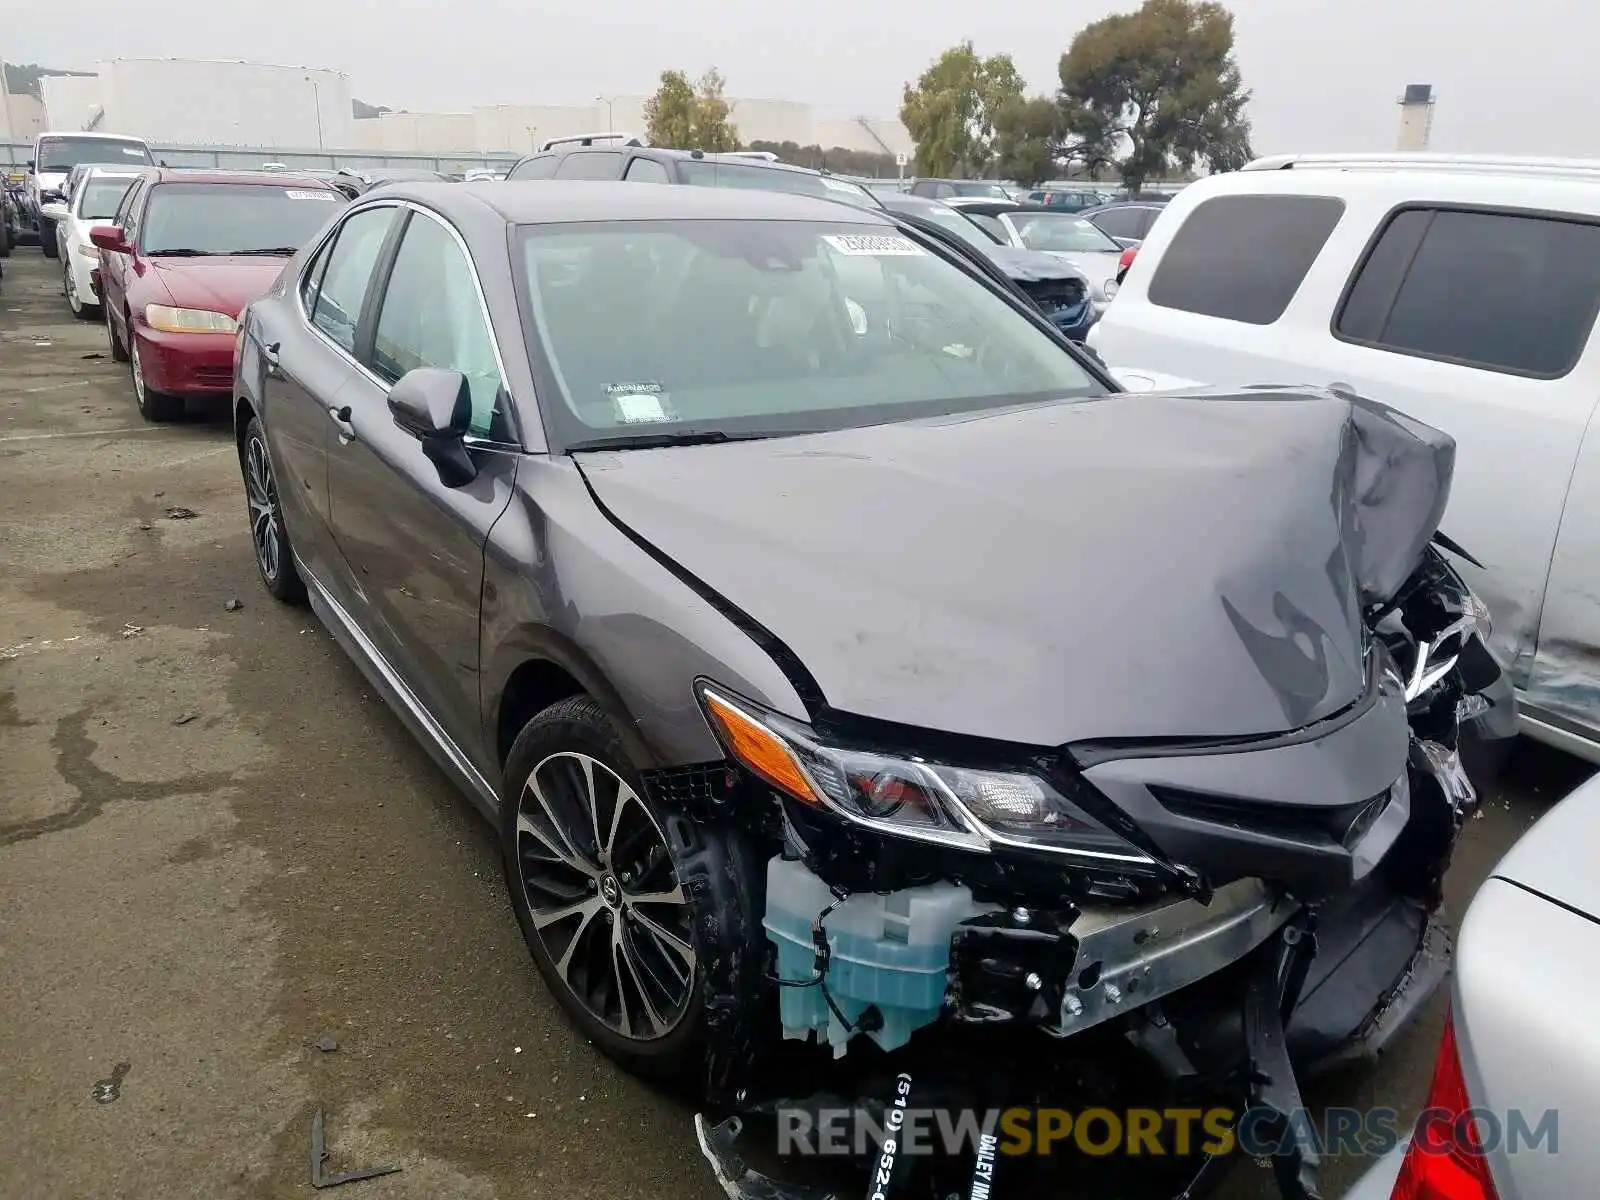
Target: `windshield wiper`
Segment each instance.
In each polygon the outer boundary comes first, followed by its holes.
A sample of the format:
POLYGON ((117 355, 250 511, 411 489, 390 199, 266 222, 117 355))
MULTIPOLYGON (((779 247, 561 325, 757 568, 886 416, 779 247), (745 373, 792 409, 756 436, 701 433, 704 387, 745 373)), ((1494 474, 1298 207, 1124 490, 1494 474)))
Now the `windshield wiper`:
POLYGON ((645 433, 588 439, 572 443, 567 446, 567 453, 615 450, 644 449, 721 443, 762 438, 770 435, 755 433, 731 433, 714 429, 710 430, 645 433))
POLYGON ((147 257, 179 257, 212 256, 215 252, 194 248, 170 248, 145 252, 147 257))
POLYGON ((245 249, 231 250, 226 253, 233 256, 291 256, 298 252, 298 247, 275 247, 271 248, 245 249))

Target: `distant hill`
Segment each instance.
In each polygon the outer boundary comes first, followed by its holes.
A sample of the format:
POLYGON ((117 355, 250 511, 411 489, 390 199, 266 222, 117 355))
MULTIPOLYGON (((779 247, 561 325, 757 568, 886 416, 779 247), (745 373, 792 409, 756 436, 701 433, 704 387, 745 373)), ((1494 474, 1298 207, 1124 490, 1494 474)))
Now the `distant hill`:
POLYGON ((40 99, 39 78, 48 75, 60 75, 93 76, 95 72, 75 71, 45 67, 37 64, 23 64, 8 63, 4 64, 6 90, 14 95, 29 95, 40 99))

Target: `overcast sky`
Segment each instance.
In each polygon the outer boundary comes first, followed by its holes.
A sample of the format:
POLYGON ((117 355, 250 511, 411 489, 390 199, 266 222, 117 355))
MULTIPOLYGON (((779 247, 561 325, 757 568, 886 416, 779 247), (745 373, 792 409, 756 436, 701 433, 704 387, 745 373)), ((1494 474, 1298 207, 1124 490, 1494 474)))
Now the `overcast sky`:
MULTIPOLYGON (((38 0, 0 0, 0 56, 80 69, 108 57, 237 58, 343 70, 362 100, 420 111, 460 111, 480 103, 579 103, 602 94, 647 93, 663 68, 722 69, 731 95, 806 100, 829 116, 894 115, 902 87, 945 47, 970 36, 982 53, 1010 52, 1034 90, 1054 89, 1058 56, 1082 24, 1135 4, 1092 0, 815 0, 790 6, 767 0, 599 0, 537 4, 522 0, 241 0, 72 0, 69 19, 42 19, 38 0)), ((1509 5, 1481 0, 1234 0, 1241 68, 1254 96, 1250 111, 1257 151, 1392 149, 1398 118, 1396 100, 1406 83, 1432 82, 1438 98, 1432 146, 1441 150, 1600 156, 1595 37, 1600 17, 1573 0, 1527 0, 1509 5)))

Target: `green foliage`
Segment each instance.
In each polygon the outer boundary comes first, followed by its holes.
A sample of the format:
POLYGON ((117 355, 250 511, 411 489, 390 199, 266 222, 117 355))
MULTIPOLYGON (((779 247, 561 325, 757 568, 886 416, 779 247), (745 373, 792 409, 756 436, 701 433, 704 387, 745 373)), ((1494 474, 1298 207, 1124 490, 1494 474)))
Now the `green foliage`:
POLYGON ((684 72, 669 70, 662 73, 658 90, 645 104, 646 134, 650 145, 668 148, 693 149, 715 152, 737 149, 740 144, 737 130, 730 120, 730 107, 723 96, 725 83, 719 72, 712 68, 693 84, 684 72))
POLYGON ((1110 16, 1082 28, 1061 60, 1059 102, 1065 134, 1058 145, 1061 156, 1091 169, 1114 165, 1128 187, 1136 189, 1147 178, 1173 168, 1189 171, 1202 162, 1213 170, 1237 169, 1252 157, 1249 123, 1243 112, 1249 97, 1234 56, 1234 19, 1227 9, 1212 0, 1146 0, 1136 12, 1110 16))
POLYGON ((905 85, 900 117, 917 145, 916 171, 920 176, 981 177, 996 164, 996 116, 1010 104, 1023 98, 1023 81, 1009 55, 1001 54, 981 59, 969 40, 944 52, 919 78, 915 85, 905 85))
POLYGON ((1065 131, 1062 110, 1055 100, 1044 96, 1026 99, 1019 96, 1011 99, 995 115, 996 172, 999 178, 1015 181, 1023 186, 1032 186, 1057 176, 1057 150, 1065 131))

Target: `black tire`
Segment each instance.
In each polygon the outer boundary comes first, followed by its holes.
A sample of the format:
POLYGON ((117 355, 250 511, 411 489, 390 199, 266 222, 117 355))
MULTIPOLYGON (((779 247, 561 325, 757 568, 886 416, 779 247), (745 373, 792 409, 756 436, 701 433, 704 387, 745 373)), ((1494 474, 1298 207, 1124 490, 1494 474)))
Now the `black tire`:
POLYGON ((4 212, 0 212, 0 258, 6 258, 10 256, 14 242, 14 237, 10 221, 4 212))
MULTIPOLYGON (((572 1022, 609 1057, 634 1074, 708 1098, 728 1100, 748 1082, 768 1030, 777 1020, 771 985, 765 980, 764 870, 758 850, 741 831, 703 826, 674 811, 663 810, 645 789, 611 721, 593 699, 579 695, 559 702, 530 719, 515 741, 505 767, 500 824, 503 863, 513 909, 539 973, 572 1022), (670 1031, 648 1039, 627 1037, 598 1017, 566 981, 539 930, 523 877, 524 858, 538 867, 551 861, 536 854, 541 843, 519 827, 519 811, 533 770, 564 755, 586 755, 627 783, 663 838, 672 875, 650 875, 653 890, 663 877, 676 880, 686 900, 681 908, 696 960, 687 996, 670 1031)), ((585 936, 637 918, 619 908, 613 916, 602 909, 591 921, 584 919, 570 940, 585 936)))
POLYGON ((240 464, 245 486, 253 552, 263 585, 274 598, 286 604, 297 604, 305 600, 306 589, 296 567, 291 544, 278 499, 274 473, 262 425, 258 417, 252 417, 247 427, 240 455, 240 464), (274 539, 275 553, 270 553, 267 548, 269 538, 274 539), (258 474, 252 479, 253 469, 264 469, 264 477, 258 474))
POLYGON ((166 423, 180 419, 184 415, 185 407, 182 398, 165 394, 148 387, 144 381, 137 337, 131 335, 128 357, 138 410, 144 419, 153 423, 166 423))
POLYGON ((127 350, 119 338, 116 331, 112 311, 109 306, 105 306, 104 311, 110 355, 113 361, 126 364, 130 359, 127 350))
POLYGON ((40 216, 38 223, 39 243, 45 257, 52 260, 59 258, 59 249, 56 237, 56 222, 40 216))

